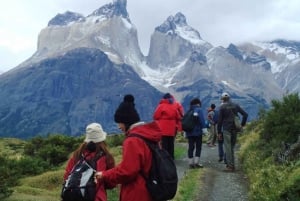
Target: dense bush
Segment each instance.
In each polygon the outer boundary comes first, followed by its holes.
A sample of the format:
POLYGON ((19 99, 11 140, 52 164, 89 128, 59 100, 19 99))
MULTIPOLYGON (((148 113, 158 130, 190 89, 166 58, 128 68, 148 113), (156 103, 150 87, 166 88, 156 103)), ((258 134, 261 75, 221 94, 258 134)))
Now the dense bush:
POLYGON ((290 160, 284 163, 280 163, 276 160, 281 153, 288 153, 286 152, 282 152, 284 147, 281 145, 295 145, 300 133, 300 100, 298 94, 291 94, 286 96, 281 100, 273 100, 271 109, 267 111, 263 111, 260 118, 256 121, 247 126, 247 130, 248 134, 241 137, 240 140, 243 141, 240 151, 240 158, 244 169, 250 181, 250 187, 249 198, 253 201, 257 201, 300 200, 300 157, 299 159, 300 153, 296 153, 295 157, 291 157, 290 160))
POLYGON ((57 134, 53 134, 46 137, 42 137, 38 136, 33 138, 25 145, 24 149, 24 153, 25 155, 37 158, 43 159, 43 160, 48 162, 50 166, 57 166, 66 161, 71 153, 79 146, 79 144, 83 142, 83 137, 72 137, 64 135, 57 134))
POLYGON ((115 135, 108 135, 106 141, 109 147, 112 147, 121 146, 123 142, 125 135, 121 134, 117 134, 115 135))
POLYGON ((12 189, 11 191, 10 187, 17 185, 18 178, 20 175, 20 174, 15 168, 15 161, 7 159, 8 158, 0 154, 0 162, 1 160, 0 167, 0 200, 5 197, 7 197, 12 193, 12 189))
POLYGON ((285 142, 292 143, 296 142, 297 138, 300 133, 300 100, 298 94, 293 94, 283 97, 283 101, 279 100, 272 100, 272 108, 265 116, 264 128, 261 134, 262 139, 269 141, 274 145, 280 145, 277 143, 285 142))

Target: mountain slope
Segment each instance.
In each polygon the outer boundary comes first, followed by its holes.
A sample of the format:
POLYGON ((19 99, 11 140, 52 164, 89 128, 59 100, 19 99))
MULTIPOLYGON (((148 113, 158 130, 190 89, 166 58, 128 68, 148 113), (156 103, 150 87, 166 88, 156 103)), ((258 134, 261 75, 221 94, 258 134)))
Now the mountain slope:
POLYGON ((158 101, 162 94, 140 78, 136 72, 129 66, 125 64, 118 65, 111 62, 105 54, 97 49, 91 49, 81 48, 70 51, 63 56, 55 58, 47 59, 26 68, 21 68, 18 72, 14 73, 2 74, 0 81, 0 86, 2 90, 0 92, 1 101, 0 106, 0 135, 26 138, 39 134, 44 135, 48 133, 62 133, 72 135, 79 135, 84 133, 85 126, 89 123, 94 121, 101 122, 104 128, 110 132, 118 130, 113 120, 113 115, 118 105, 122 100, 124 94, 131 93, 136 97, 136 104, 141 116, 144 120, 151 120, 154 109, 158 101), (143 95, 147 91, 147 96, 143 95))

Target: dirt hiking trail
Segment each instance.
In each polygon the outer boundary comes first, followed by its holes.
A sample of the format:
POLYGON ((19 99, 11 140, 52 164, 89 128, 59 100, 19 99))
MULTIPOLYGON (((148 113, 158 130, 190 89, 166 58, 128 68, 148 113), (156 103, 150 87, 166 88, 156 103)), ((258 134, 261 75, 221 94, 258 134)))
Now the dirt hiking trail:
MULTIPOLYGON (((207 146, 204 142, 202 145, 202 150, 200 160, 204 167, 203 169, 199 169, 199 171, 204 171, 203 177, 201 178, 203 184, 199 191, 198 197, 195 201, 248 201, 248 181, 241 168, 237 159, 237 153, 238 149, 236 149, 235 158, 236 170, 233 172, 224 172, 225 166, 224 162, 218 162, 218 150, 217 146, 211 147, 207 146)), ((185 158, 181 159, 175 161, 177 168, 179 179, 181 179, 189 169, 188 168, 188 160, 186 156, 185 158)), ((185 144, 180 144, 179 146, 188 146, 185 144)))

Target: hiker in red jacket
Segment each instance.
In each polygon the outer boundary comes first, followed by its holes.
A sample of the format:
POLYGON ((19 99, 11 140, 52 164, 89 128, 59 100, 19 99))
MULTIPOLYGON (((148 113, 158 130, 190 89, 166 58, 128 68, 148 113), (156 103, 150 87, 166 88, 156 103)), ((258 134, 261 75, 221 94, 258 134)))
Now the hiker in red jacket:
MULTIPOLYGON (((113 157, 108 150, 108 148, 105 142, 106 136, 107 134, 103 130, 101 125, 97 123, 90 123, 86 128, 86 136, 84 141, 73 153, 66 166, 64 176, 64 181, 66 181, 73 168, 81 158, 82 155, 88 160, 95 158, 96 155, 102 152, 103 156, 98 159, 96 163, 97 171, 101 171, 113 168, 115 165, 115 161, 113 157)), ((117 185, 110 185, 104 182, 96 184, 96 195, 94 201, 107 201, 106 188, 112 188, 117 185)))
POLYGON ((157 121, 162 132, 162 141, 161 141, 163 149, 167 150, 171 157, 174 159, 174 145, 175 137, 177 133, 178 129, 178 125, 180 125, 180 121, 182 117, 178 108, 178 104, 174 103, 174 99, 171 95, 170 93, 166 93, 160 101, 157 107, 154 112, 153 117, 154 120, 157 121))
POLYGON ((122 161, 114 168, 107 171, 97 172, 96 175, 96 180, 99 182, 103 181, 111 184, 112 185, 121 184, 120 201, 153 201, 146 187, 144 176, 148 176, 152 160, 152 154, 146 143, 141 139, 137 137, 127 137, 131 134, 139 135, 152 141, 159 142, 161 139, 161 130, 156 122, 147 123, 141 122, 138 114, 134 106, 134 97, 131 95, 126 95, 123 101, 115 112, 114 119, 120 130, 124 132, 126 137, 123 143, 122 161))

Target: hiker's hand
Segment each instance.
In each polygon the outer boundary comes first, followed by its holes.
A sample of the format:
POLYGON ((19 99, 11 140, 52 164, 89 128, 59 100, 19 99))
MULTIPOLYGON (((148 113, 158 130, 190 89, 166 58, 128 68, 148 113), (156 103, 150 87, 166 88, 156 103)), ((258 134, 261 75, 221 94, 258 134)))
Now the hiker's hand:
POLYGON ((218 134, 218 140, 221 141, 223 140, 222 134, 218 134))
POLYGON ((94 176, 94 180, 96 184, 99 178, 100 180, 102 177, 102 172, 96 172, 94 176))

